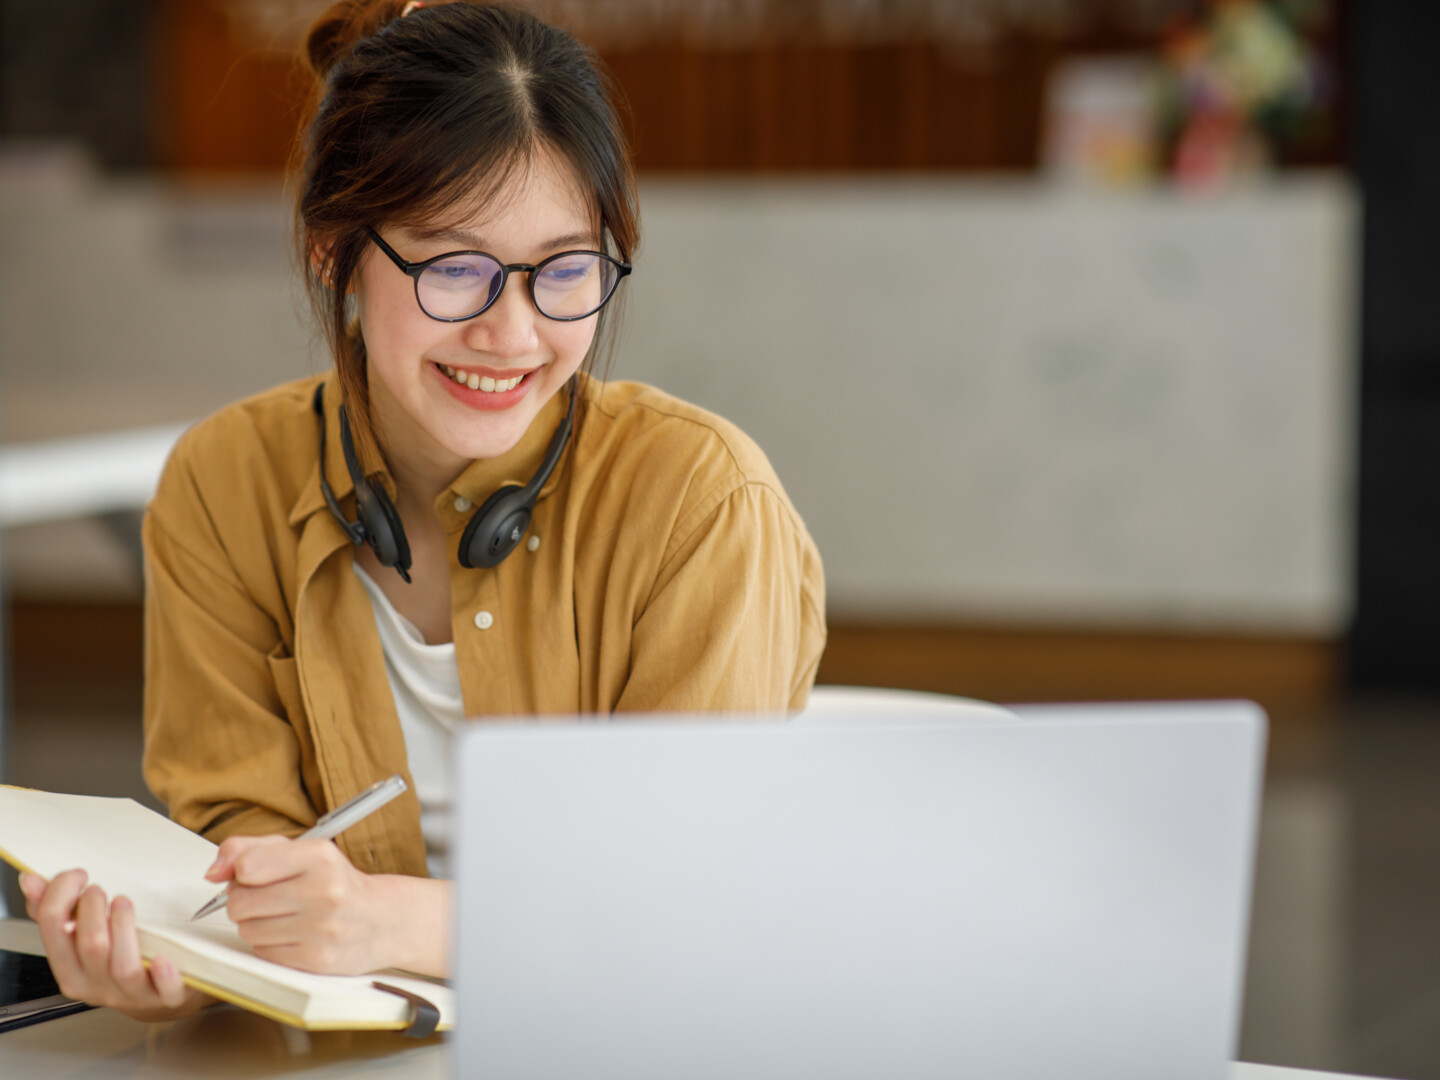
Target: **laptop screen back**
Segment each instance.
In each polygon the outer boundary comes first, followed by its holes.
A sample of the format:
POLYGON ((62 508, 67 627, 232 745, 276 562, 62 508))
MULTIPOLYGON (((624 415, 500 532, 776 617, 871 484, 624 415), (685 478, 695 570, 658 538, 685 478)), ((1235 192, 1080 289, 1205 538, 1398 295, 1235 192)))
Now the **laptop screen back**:
POLYGON ((472 725, 460 740, 457 822, 458 1075, 495 1077, 684 1078, 1010 1077, 1223 1078, 1235 1048, 1264 734, 1263 715, 1249 704, 1020 710, 1021 720, 967 725, 862 714, 832 725, 680 720, 472 725))

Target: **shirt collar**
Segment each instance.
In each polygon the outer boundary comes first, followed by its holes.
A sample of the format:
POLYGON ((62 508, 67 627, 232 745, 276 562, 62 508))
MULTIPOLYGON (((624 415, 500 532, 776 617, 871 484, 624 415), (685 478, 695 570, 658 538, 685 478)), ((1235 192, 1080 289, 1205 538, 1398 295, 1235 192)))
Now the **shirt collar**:
MULTIPOLYGON (((323 477, 328 482, 336 499, 344 505, 353 493, 353 484, 345 462, 340 434, 339 417, 341 393, 336 376, 332 373, 316 381, 323 385, 324 436, 325 440, 323 477)), ((317 455, 308 477, 289 513, 289 524, 294 527, 316 512, 325 509, 325 501, 321 489, 322 468, 318 457, 320 433, 318 418, 314 418, 316 423, 308 445, 308 453, 317 455)), ((307 407, 313 400, 314 389, 312 385, 307 398, 307 407)))

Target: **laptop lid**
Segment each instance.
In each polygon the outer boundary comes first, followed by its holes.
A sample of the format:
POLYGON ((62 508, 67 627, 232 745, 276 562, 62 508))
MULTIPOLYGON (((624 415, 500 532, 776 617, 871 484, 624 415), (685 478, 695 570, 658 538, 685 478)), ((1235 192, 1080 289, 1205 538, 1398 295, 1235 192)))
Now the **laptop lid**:
POLYGON ((664 719, 471 725, 459 740, 456 826, 458 1075, 504 1078, 877 1078, 1225 1078, 1235 1052, 1264 737, 1264 715, 1249 703, 1019 709, 1020 719, 964 724, 867 712, 830 725, 664 719))

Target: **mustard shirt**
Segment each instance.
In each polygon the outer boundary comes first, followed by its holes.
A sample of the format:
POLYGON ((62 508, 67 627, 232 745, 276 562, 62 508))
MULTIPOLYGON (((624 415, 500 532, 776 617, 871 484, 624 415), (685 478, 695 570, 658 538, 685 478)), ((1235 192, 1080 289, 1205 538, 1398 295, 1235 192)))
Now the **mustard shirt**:
MULTIPOLYGON (((496 488, 532 477, 567 405, 563 391, 546 404, 517 446, 501 458, 473 462, 434 504, 449 537, 453 633, 465 707, 472 716, 678 711, 782 711, 803 708, 825 643, 821 558, 761 449, 731 423, 644 385, 582 380, 575 435, 536 505, 529 535, 540 539, 534 552, 524 542, 495 569, 464 569, 457 563, 458 540, 473 511, 454 508, 458 497, 478 508, 496 488)), ((321 496, 313 378, 290 383, 228 407, 189 430, 173 450, 145 519, 146 589, 145 779, 175 820, 215 841, 237 834, 299 833, 321 814, 395 771, 411 778, 370 601, 351 569, 353 548, 321 496)), ((425 875, 425 849, 412 790, 339 837, 339 845, 362 871, 425 875)), ((353 491, 337 435, 340 393, 332 375, 326 384, 326 476, 349 517, 354 518, 353 491)))

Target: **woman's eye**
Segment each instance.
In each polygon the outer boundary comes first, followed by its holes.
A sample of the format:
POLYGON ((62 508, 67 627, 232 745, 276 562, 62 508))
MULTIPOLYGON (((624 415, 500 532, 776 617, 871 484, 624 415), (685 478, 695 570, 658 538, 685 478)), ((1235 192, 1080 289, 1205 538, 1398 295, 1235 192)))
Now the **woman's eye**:
POLYGON ((424 270, 426 282, 450 288, 478 288, 497 272, 492 267, 488 268, 480 264, 468 261, 454 260, 433 264, 424 270))
POLYGON ((596 260, 589 258, 564 260, 546 267, 541 274, 541 284, 556 287, 572 287, 584 281, 594 267, 596 260))

